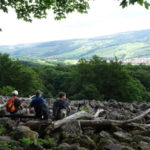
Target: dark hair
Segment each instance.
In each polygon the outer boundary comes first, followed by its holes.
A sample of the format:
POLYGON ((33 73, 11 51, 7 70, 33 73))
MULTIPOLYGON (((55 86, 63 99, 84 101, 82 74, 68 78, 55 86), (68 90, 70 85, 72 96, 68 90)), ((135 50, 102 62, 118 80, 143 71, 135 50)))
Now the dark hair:
POLYGON ((59 98, 63 98, 61 97, 66 96, 66 93, 65 92, 59 92, 59 96, 58 94, 59 98))
POLYGON ((36 96, 40 96, 38 95, 43 94, 43 92, 39 90, 36 91, 36 96))
POLYGON ((39 96, 40 94, 41 93, 36 93, 36 96, 39 96))

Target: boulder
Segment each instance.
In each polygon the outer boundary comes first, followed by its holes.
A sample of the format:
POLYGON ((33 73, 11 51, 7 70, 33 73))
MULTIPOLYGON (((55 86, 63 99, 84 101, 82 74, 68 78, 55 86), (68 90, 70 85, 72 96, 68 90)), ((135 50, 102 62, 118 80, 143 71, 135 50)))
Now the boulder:
POLYGON ((12 141, 12 138, 9 136, 0 136, 0 141, 8 141, 6 142, 12 141))
POLYGON ((10 148, 4 147, 0 147, 0 150, 10 150, 10 148))
POLYGON ((64 143, 60 144, 57 148, 56 146, 55 150, 79 150, 79 145, 78 144, 74 144, 70 145, 66 143, 64 143))
POLYGON ((150 150, 150 144, 146 142, 140 141, 139 146, 138 144, 138 149, 145 150, 150 150))
POLYGON ((113 110, 111 111, 107 114, 106 119, 119 120, 124 120, 125 118, 125 116, 121 114, 120 114, 118 110, 113 110))
POLYGON ((101 131, 100 134, 100 138, 109 138, 113 136, 109 135, 111 134, 105 131, 101 131))
POLYGON ((136 142, 142 141, 150 143, 150 137, 146 136, 139 135, 135 135, 134 137, 133 135, 133 140, 136 142))
POLYGON ((119 144, 110 143, 106 145, 105 145, 103 149, 106 150, 134 150, 134 149, 128 146, 123 145, 119 144))
POLYGON ((17 123, 13 120, 9 118, 0 118, 0 121, 1 125, 5 126, 7 129, 13 129, 16 125, 17 123))
POLYGON ((119 141, 124 142, 130 142, 132 139, 132 135, 126 132, 120 131, 115 132, 113 133, 114 137, 116 137, 119 141))
POLYGON ((62 127, 63 135, 66 137, 71 136, 69 135, 74 136, 76 136, 74 137, 79 136, 83 133, 82 132, 81 127, 79 122, 77 121, 73 121, 71 122, 66 124, 62 127))
POLYGON ((45 149, 41 146, 32 144, 30 145, 23 149, 26 150, 43 150, 45 149))
POLYGON ((81 147, 84 147, 89 149, 92 150, 96 148, 96 145, 93 139, 92 139, 88 136, 84 135, 80 137, 78 141, 81 147))
POLYGON ((14 137, 16 140, 24 138, 29 138, 35 141, 36 141, 38 137, 38 133, 34 131, 32 131, 29 127, 25 126, 18 126, 15 131, 14 133, 14 137))

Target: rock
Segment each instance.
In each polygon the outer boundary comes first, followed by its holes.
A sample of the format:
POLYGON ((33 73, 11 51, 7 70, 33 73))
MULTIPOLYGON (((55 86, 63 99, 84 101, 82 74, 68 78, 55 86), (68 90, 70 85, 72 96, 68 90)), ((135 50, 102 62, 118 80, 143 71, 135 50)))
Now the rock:
POLYGON ((0 147, 0 150, 10 150, 10 148, 4 147, 0 147))
POLYGON ((100 140, 98 144, 97 142, 97 145, 96 150, 104 150, 103 147, 108 144, 110 143, 114 143, 113 142, 111 139, 105 138, 107 139, 103 138, 101 139, 100 140))
POLYGON ((146 142, 140 141, 139 146, 138 144, 138 149, 145 150, 150 150, 150 144, 146 142))
POLYGON ((44 127, 46 128, 48 126, 52 123, 52 120, 48 119, 50 120, 34 120, 28 121, 25 123, 24 124, 24 125, 29 127, 30 129, 38 132, 44 127))
POLYGON ((33 131, 28 127, 24 126, 20 126, 16 128, 14 135, 14 137, 16 140, 24 138, 29 138, 35 141, 36 141, 38 137, 38 133, 34 131, 33 131))
POLYGON ((133 138, 134 141, 137 142, 142 141, 150 143, 150 137, 138 135, 135 135, 133 138))
POLYGON ((113 133, 114 137, 116 137, 119 141, 126 142, 130 142, 132 140, 131 136, 132 138, 131 134, 125 132, 119 131, 113 133))
POLYGON ((100 133, 100 137, 103 138, 110 138, 111 136, 108 132, 104 131, 101 131, 100 133))
POLYGON ((1 125, 5 126, 7 129, 12 129, 16 126, 16 122, 15 121, 10 119, 11 118, 0 118, 0 121, 1 125))
POLYGON ((12 138, 9 136, 0 136, 0 141, 8 141, 6 142, 11 141, 12 141, 12 138))
MULTIPOLYGON (((106 150, 134 150, 134 149, 128 146, 126 146, 119 144, 110 143, 106 145, 105 145, 103 149, 106 150)), ((99 150, 101 150, 100 148, 99 150)))
POLYGON ((83 129, 84 134, 89 136, 94 135, 95 129, 91 127, 87 127, 83 129))
POLYGON ((78 150, 89 150, 83 147, 79 147, 78 150))
POLYGON ((5 108, 1 108, 0 111, 0 116, 4 116, 6 113, 6 109, 5 108))
POLYGON ((106 119, 119 120, 124 120, 125 118, 125 116, 118 113, 120 112, 117 111, 112 111, 108 113, 106 117, 106 119))
POLYGON ((45 149, 41 146, 32 144, 28 146, 23 150, 43 150, 45 149))
POLYGON ((15 148, 17 149, 15 150, 23 150, 25 149, 19 146, 15 148))
POLYGON ((82 133, 81 127, 78 121, 73 121, 71 122, 66 124, 62 127, 63 135, 66 137, 71 136, 69 135, 74 136, 80 136, 82 133))
POLYGON ((91 150, 95 149, 96 147, 95 142, 88 136, 84 135, 80 137, 78 143, 79 141, 80 146, 83 147, 87 148, 91 150))
POLYGON ((79 150, 79 145, 78 144, 74 144, 70 145, 66 143, 62 143, 62 144, 55 148, 55 150, 79 150))

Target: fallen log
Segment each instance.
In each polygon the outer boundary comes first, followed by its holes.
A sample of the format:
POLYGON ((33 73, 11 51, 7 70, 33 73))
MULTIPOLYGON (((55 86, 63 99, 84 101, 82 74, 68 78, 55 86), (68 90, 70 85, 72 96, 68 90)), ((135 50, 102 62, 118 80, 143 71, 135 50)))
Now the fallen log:
POLYGON ((53 128, 55 129, 60 127, 67 123, 72 122, 70 121, 76 120, 81 118, 92 119, 94 118, 94 116, 84 111, 79 111, 81 112, 78 112, 61 120, 55 121, 53 124, 53 128))
POLYGON ((95 120, 80 120, 81 127, 82 126, 106 126, 110 125, 117 126, 127 125, 131 123, 134 123, 140 120, 146 116, 146 115, 150 113, 150 109, 147 110, 141 114, 137 116, 132 119, 126 120, 120 121, 122 120, 110 120, 106 119, 98 120, 99 119, 95 120))
POLYGON ((90 120, 79 120, 82 127, 83 126, 106 126, 111 125, 116 126, 120 126, 139 121, 140 120, 146 116, 146 115, 150 113, 150 109, 147 110, 141 114, 132 119, 121 121, 123 120, 111 120, 105 119, 99 120, 101 119, 97 120, 99 119, 92 120, 93 119, 98 116, 98 112, 103 112, 102 110, 98 110, 98 111, 95 115, 91 115, 83 111, 76 113, 72 115, 61 120, 59 120, 53 123, 53 129, 54 129, 58 128, 67 123, 71 122, 71 121, 79 119, 84 118, 88 119, 89 118, 90 120))
MULTIPOLYGON (((145 124, 135 123, 145 117, 146 115, 150 113, 150 109, 147 110, 141 114, 131 119, 127 120, 114 120, 104 119, 96 118, 100 115, 98 114, 102 112, 105 111, 100 109, 94 114, 96 115, 92 115, 84 111, 81 111, 74 114, 65 118, 64 119, 49 123, 47 129, 46 127, 45 131, 53 130, 58 128, 66 124, 75 120, 78 120, 81 126, 92 126, 90 127, 99 126, 111 126, 109 125, 116 126, 127 126, 138 127, 144 130, 144 128, 150 128, 150 124, 145 124), (89 120, 86 120, 87 119, 89 120)), ((28 125, 30 126, 31 124, 35 126, 41 123, 39 122, 41 121, 33 121, 35 122, 26 123, 27 127, 28 125)))
POLYGON ((21 115, 17 114, 12 114, 14 115, 8 114, 4 114, 6 115, 0 115, 0 118, 4 117, 13 118, 36 118, 34 114, 21 115))
POLYGON ((105 109, 98 109, 94 116, 94 118, 100 117, 99 116, 99 114, 105 111, 103 110, 105 109))

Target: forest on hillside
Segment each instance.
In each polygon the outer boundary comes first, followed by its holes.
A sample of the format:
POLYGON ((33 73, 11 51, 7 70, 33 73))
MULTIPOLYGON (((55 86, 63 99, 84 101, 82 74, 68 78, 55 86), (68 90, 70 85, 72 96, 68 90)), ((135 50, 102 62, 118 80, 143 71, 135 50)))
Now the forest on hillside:
POLYGON ((149 101, 150 97, 150 66, 141 64, 141 65, 124 64, 117 60, 108 62, 97 56, 93 56, 92 60, 80 59, 78 63, 74 65, 60 65, 52 66, 25 64, 15 60, 15 61, 10 58, 8 54, 0 54, 0 95, 10 95, 13 89, 19 90, 20 96, 25 96, 34 95, 35 90, 39 89, 44 92, 44 97, 56 98, 58 92, 63 91, 67 93, 69 99, 76 100, 86 99, 93 100, 104 100, 115 99, 119 101, 125 101, 129 102, 136 101, 149 101))

